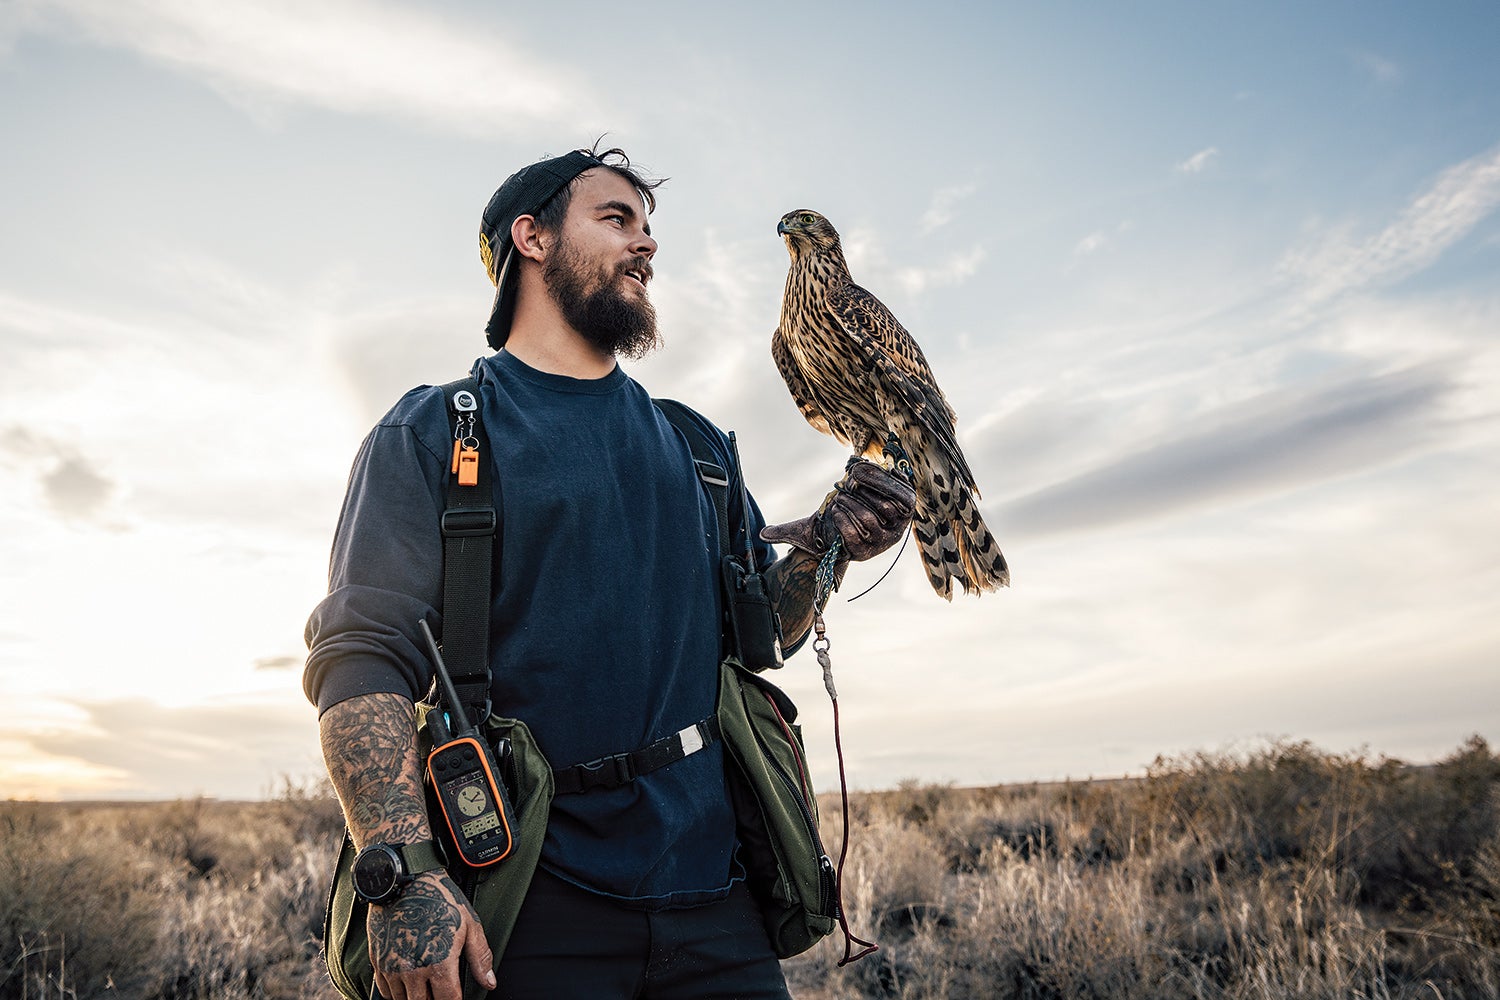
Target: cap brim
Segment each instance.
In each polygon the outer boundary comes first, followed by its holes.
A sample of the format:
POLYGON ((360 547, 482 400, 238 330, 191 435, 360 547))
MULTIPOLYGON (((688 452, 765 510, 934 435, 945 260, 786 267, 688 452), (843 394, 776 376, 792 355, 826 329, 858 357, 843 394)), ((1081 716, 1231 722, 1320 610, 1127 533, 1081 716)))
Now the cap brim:
POLYGON ((498 351, 508 336, 514 309, 515 290, 511 281, 511 274, 517 255, 514 245, 510 244, 507 248, 499 269, 496 284, 496 291, 489 320, 486 326, 487 339, 492 347, 498 351))

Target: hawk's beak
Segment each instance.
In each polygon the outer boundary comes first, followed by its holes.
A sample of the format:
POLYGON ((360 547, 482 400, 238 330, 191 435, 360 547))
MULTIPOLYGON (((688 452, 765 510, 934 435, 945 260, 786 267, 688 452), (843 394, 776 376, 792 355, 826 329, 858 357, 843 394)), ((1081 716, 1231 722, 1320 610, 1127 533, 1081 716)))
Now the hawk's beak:
POLYGON ((791 231, 785 220, 779 221, 777 227, 777 235, 785 235, 791 231))

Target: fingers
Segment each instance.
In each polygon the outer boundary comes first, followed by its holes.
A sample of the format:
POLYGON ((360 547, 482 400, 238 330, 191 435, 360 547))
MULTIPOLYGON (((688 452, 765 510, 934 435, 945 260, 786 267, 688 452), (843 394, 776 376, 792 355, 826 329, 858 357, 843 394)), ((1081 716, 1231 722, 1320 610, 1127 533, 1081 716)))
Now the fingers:
POLYGON ((475 980, 484 985, 486 989, 492 990, 498 985, 494 969, 494 957, 481 925, 477 920, 465 920, 468 925, 468 934, 463 949, 463 955, 475 980))
POLYGON ((773 543, 784 543, 814 555, 819 555, 828 547, 819 536, 816 516, 809 516, 790 522, 766 526, 760 531, 760 536, 763 540, 773 543))
POLYGON ((915 492, 909 483, 871 463, 860 461, 851 464, 830 505, 826 516, 843 541, 850 558, 855 561, 863 561, 881 553, 901 539, 915 509, 915 492))
POLYGON ((381 968, 373 943, 373 938, 370 953, 376 996, 384 1000, 409 1000, 407 992, 404 985, 398 977, 386 974, 381 968))
POLYGON ((855 462, 844 477, 844 492, 862 499, 873 498, 873 504, 866 504, 873 509, 886 504, 885 516, 900 520, 909 520, 916 505, 916 491, 905 478, 888 472, 871 462, 855 462))
POLYGON ((850 463, 844 478, 828 496, 818 513, 795 521, 767 526, 760 532, 760 538, 773 543, 785 543, 813 555, 823 555, 835 539, 842 539, 848 557, 855 561, 862 561, 882 552, 900 540, 915 511, 915 489, 903 478, 888 472, 871 462, 859 460, 850 463))
MULTIPOLYGON (((447 962, 440 966, 420 968, 398 973, 383 973, 377 969, 373 975, 379 998, 386 1000, 462 1000, 463 995, 457 960, 447 962)), ((489 978, 479 980, 486 984, 486 989, 493 989, 495 982, 493 971, 489 973, 489 978)))

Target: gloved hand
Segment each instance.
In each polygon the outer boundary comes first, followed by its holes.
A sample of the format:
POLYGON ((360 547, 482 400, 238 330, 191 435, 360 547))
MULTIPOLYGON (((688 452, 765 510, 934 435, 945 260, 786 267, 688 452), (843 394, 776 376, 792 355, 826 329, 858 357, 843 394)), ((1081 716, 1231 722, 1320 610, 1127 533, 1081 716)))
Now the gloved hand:
POLYGON ((760 533, 761 538, 770 542, 784 542, 813 555, 822 556, 837 538, 842 540, 844 550, 850 560, 861 561, 876 556, 901 540, 915 511, 915 491, 903 476, 890 472, 871 462, 860 459, 850 459, 844 477, 827 496, 815 514, 790 522, 766 526, 760 533))

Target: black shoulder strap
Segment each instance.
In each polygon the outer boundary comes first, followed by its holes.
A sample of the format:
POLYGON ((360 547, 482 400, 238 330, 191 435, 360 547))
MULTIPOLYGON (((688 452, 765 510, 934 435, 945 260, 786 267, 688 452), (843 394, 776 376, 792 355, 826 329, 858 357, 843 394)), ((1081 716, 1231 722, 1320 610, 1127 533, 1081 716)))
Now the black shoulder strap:
POLYGON ((653 401, 666 419, 687 438, 699 477, 710 496, 715 510, 718 526, 720 557, 730 554, 732 550, 728 511, 728 498, 729 478, 727 471, 718 463, 718 456, 702 430, 689 415, 686 406, 674 400, 656 397, 653 401))
POLYGON ((444 575, 442 643, 444 660, 471 721, 480 727, 489 714, 490 668, 488 644, 491 603, 491 573, 498 523, 489 442, 479 416, 478 380, 471 376, 443 386, 454 444, 452 465, 448 477, 447 504, 440 523, 444 544, 444 575), (460 459, 475 470, 472 483, 459 475, 460 459))

